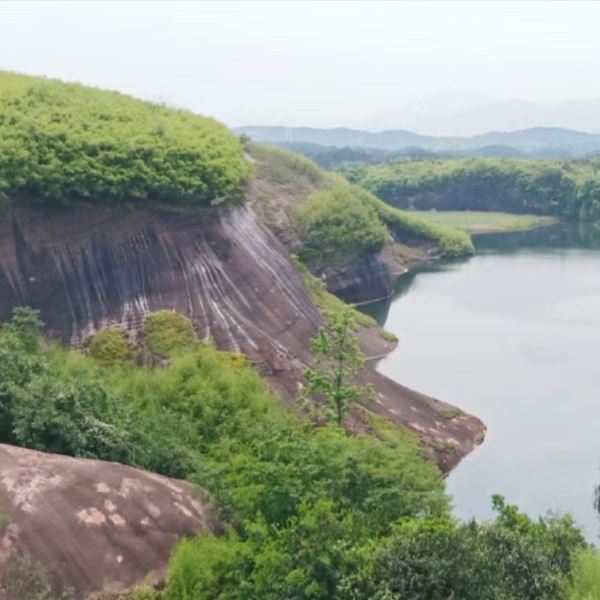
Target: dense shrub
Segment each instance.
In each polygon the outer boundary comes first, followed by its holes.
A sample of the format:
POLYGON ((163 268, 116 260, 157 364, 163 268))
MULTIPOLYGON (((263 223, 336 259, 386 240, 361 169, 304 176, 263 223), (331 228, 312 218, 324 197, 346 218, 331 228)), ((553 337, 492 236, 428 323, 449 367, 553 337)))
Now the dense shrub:
POLYGON ((89 354, 101 364, 106 366, 133 359, 135 354, 134 348, 131 345, 125 332, 116 330, 103 330, 90 337, 89 344, 89 354))
POLYGON ((354 194, 349 186, 334 185, 329 189, 318 190, 309 195, 305 202, 296 209, 296 217, 299 234, 303 242, 303 247, 299 253, 300 259, 318 268, 328 265, 333 266, 346 264, 361 256, 375 252, 383 246, 387 238, 387 230, 378 218, 374 210, 365 204, 354 194))
POLYGON ((241 199, 242 185, 250 171, 237 138, 216 121, 187 112, 145 102, 114 92, 103 91, 73 84, 4 72, 0 72, 0 193, 12 197, 29 197, 53 203, 84 199, 97 203, 148 200, 204 204, 241 199))
POLYGON ((180 314, 173 311, 165 310, 151 314, 144 320, 144 329, 145 343, 149 350, 154 353, 163 357, 168 357, 173 353, 182 351, 188 349, 197 342, 197 336, 191 322, 187 318, 180 314))
POLYGON ((569 517, 556 517, 534 521, 519 513, 515 507, 507 506, 499 496, 493 502, 499 514, 495 522, 458 524, 449 520, 416 520, 400 523, 377 560, 378 579, 383 582, 393 598, 410 598, 414 600, 445 600, 450 597, 464 600, 479 600, 483 598, 510 600, 556 599, 563 597, 564 584, 570 573, 573 551, 586 545, 569 517))

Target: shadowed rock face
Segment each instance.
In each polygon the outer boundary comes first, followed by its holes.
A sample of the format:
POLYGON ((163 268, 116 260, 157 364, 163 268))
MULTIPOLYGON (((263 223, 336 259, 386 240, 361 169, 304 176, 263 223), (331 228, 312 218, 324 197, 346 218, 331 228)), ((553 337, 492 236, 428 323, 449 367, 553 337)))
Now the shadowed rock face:
MULTIPOLYGON (((74 588, 78 599, 105 588, 117 590, 142 582, 149 573, 154 580, 162 576, 172 548, 180 537, 194 534, 201 530, 218 531, 218 524, 211 517, 206 505, 199 498, 198 491, 189 484, 114 463, 48 454, 0 444, 0 509, 3 513, 0 528, 0 597, 6 573, 3 567, 13 557, 24 553, 47 567, 65 586, 74 588)), ((23 598, 11 598, 7 600, 27 600, 23 598)))
POLYGON ((366 303, 389 298, 393 293, 393 280, 388 265, 377 255, 370 255, 356 261, 348 266, 335 270, 325 270, 324 279, 328 289, 348 302, 356 304, 366 303))
MULTIPOLYGON (((295 398, 302 381, 302 372, 310 360, 309 343, 320 323, 320 313, 311 300, 282 242, 265 226, 251 205, 225 210, 182 209, 175 211, 113 209, 81 206, 62 210, 34 207, 18 208, 0 218, 0 320, 8 319, 14 305, 29 305, 39 309, 50 334, 77 346, 92 332, 114 323, 137 328, 147 313, 170 308, 191 317, 201 338, 211 337, 219 348, 245 353, 267 378, 271 386, 287 400, 295 398)), ((439 417, 439 411, 447 405, 403 387, 372 371, 367 376, 380 393, 371 408, 417 433, 444 470, 451 468, 481 439, 484 428, 480 421, 468 415, 449 421, 439 417)), ((394 346, 380 337, 376 327, 361 332, 361 347, 367 357, 382 356, 394 346)))

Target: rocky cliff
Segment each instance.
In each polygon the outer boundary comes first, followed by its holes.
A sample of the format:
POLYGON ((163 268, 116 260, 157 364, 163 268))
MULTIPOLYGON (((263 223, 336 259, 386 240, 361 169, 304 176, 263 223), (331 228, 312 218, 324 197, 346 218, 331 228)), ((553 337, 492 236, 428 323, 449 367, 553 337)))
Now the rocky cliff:
MULTIPOLYGON (((78 346, 93 332, 114 323, 136 328, 147 313, 170 308, 191 317, 201 338, 212 338, 218 347, 246 354, 284 399, 293 400, 302 384, 302 372, 310 360, 309 341, 315 334, 321 318, 291 260, 287 249, 250 205, 228 209, 143 209, 130 210, 81 206, 60 210, 32 206, 16 208, 0 216, 0 320, 8 319, 13 306, 28 305, 39 308, 50 335, 78 346)), ((465 415, 450 421, 439 416, 444 404, 398 385, 373 371, 368 376, 380 393, 371 409, 416 432, 444 469, 450 468, 482 438, 483 426, 476 418, 465 415)), ((362 331, 361 346, 367 356, 381 356, 393 347, 373 327, 362 331)))

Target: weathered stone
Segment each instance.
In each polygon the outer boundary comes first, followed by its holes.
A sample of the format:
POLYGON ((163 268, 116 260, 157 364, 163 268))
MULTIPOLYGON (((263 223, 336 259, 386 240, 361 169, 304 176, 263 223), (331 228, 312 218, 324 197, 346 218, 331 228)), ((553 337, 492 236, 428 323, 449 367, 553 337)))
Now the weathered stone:
MULTIPOLYGON (((76 345, 98 329, 114 324, 130 330, 139 326, 148 313, 165 309, 179 311, 194 320, 200 338, 211 337, 220 349, 244 353, 264 374, 272 388, 289 401, 295 401, 305 368, 310 362, 309 340, 316 334, 321 318, 294 266, 284 243, 267 227, 252 201, 249 205, 216 211, 181 207, 175 210, 110 208, 78 205, 68 209, 22 206, 0 216, 0 321, 8 319, 14 306, 27 305, 38 308, 50 334, 76 345)), ((470 416, 439 423, 439 402, 397 384, 373 371, 366 376, 382 394, 383 402, 372 404, 371 409, 415 431, 432 449, 444 470, 456 464, 471 448, 484 429, 480 421, 470 416), (449 436, 460 440, 456 452, 437 452, 437 439, 449 436)), ((375 327, 361 331, 361 349, 367 357, 378 357, 389 351, 394 345, 383 339, 375 327)), ((381 253, 378 259, 394 270, 393 260, 381 253)), ((372 274, 387 291, 392 283, 372 274)), ((362 274, 368 274, 371 263, 367 262, 362 274)))
MULTIPOLYGON (((0 444, 0 598, 7 569, 2 569, 16 556, 26 556, 43 565, 67 587, 73 588, 78 599, 108 587, 113 590, 124 589, 150 578, 155 580, 163 576, 170 553, 179 538, 204 530, 217 532, 220 528, 198 490, 188 483, 167 478, 115 463, 66 457, 0 444)), ((6 600, 28 600, 24 598, 9 598, 6 600)))

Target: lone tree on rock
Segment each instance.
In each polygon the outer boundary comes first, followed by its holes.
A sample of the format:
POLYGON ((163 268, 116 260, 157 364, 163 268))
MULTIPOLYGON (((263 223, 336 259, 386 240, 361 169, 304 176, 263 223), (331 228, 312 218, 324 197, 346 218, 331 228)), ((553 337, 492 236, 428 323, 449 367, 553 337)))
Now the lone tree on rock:
POLYGON ((320 328, 316 338, 311 339, 311 349, 315 359, 315 367, 306 370, 305 374, 308 384, 303 394, 306 399, 315 394, 324 396, 324 403, 315 405, 323 414, 328 421, 342 424, 352 403, 372 399, 374 391, 371 385, 362 386, 357 383, 357 376, 364 368, 364 358, 359 348, 358 340, 354 332, 356 325, 355 311, 351 306, 334 313, 327 313, 325 326, 320 328))

